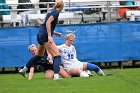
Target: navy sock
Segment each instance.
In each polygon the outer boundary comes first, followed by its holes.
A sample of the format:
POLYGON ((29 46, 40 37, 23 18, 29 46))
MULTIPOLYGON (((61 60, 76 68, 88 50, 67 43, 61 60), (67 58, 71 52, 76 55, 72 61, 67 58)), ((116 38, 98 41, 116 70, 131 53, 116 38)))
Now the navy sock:
POLYGON ((60 55, 58 56, 53 57, 53 62, 54 74, 59 74, 60 69, 59 65, 60 67, 61 60, 61 56, 60 55))
POLYGON ((87 63, 87 70, 91 70, 97 72, 101 69, 97 66, 97 65, 89 63, 87 63))
POLYGON ((35 55, 37 56, 34 56, 30 59, 26 65, 26 66, 29 70, 30 67, 34 67, 38 60, 39 61, 42 57, 35 55))

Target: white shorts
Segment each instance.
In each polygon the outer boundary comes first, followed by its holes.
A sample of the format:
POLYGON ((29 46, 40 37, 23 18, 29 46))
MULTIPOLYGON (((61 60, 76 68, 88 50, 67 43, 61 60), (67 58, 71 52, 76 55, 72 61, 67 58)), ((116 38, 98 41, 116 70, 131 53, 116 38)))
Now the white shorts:
POLYGON ((79 69, 82 70, 83 70, 83 63, 79 61, 77 61, 71 64, 66 63, 68 64, 64 64, 64 69, 68 72, 74 67, 79 69))

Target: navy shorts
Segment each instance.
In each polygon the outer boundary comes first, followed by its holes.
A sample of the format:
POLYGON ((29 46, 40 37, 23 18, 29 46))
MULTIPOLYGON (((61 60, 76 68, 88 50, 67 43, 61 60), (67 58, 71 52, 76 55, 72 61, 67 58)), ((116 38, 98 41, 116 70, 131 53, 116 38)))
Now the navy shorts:
POLYGON ((37 36, 37 40, 40 45, 42 45, 47 42, 48 42, 48 34, 38 34, 37 36))

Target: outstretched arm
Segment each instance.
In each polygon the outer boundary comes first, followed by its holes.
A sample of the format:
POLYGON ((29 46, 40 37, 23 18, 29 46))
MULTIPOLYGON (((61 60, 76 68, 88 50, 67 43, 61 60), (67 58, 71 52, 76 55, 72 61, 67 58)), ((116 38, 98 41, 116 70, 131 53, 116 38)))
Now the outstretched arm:
POLYGON ((62 35, 61 33, 54 31, 54 34, 59 37, 63 36, 62 35))
POLYGON ((33 76, 34 72, 34 67, 32 67, 31 66, 30 71, 28 75, 28 80, 31 80, 33 76))

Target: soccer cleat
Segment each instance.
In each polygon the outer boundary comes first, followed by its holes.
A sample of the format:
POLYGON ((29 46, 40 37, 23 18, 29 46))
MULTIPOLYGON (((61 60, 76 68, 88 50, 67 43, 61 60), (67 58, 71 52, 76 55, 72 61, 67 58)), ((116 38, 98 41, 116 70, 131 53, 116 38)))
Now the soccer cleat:
POLYGON ((80 75, 80 77, 89 77, 89 76, 84 70, 80 75))
POLYGON ((27 77, 27 76, 25 72, 19 72, 23 77, 27 77))
POLYGON ((22 68, 19 72, 19 74, 23 76, 23 77, 27 77, 26 72, 22 71, 22 68))
POLYGON ((90 72, 92 71, 87 70, 83 71, 89 75, 89 77, 93 76, 94 75, 90 72))
POLYGON ((87 75, 89 75, 89 77, 93 76, 93 74, 92 73, 87 75))

